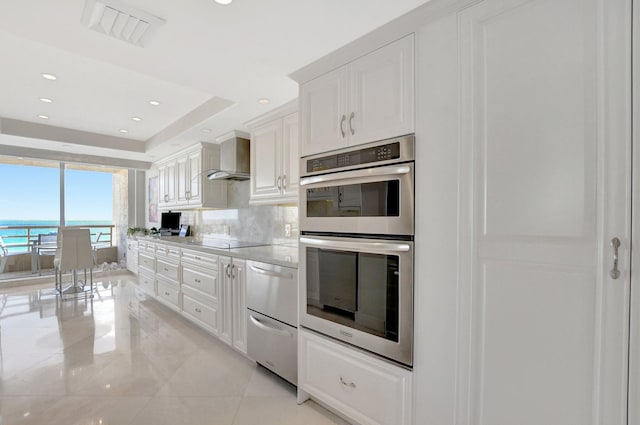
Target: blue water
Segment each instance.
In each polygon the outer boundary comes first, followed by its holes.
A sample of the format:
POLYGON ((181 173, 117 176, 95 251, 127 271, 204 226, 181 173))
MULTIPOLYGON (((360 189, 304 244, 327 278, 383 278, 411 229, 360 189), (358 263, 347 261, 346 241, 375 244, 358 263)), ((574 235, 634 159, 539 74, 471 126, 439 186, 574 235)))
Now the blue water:
MULTIPOLYGON (((55 220, 0 220, 0 236, 6 245, 23 244, 27 244, 26 229, 3 229, 2 226, 47 226, 42 228, 31 229, 30 236, 32 240, 37 239, 38 234, 56 233, 59 221, 55 220)), ((112 221, 78 220, 71 220, 66 222, 68 226, 85 225, 111 225, 112 221)), ((95 240, 95 233, 102 232, 108 233, 110 229, 109 227, 102 228, 96 227, 91 227, 92 239, 95 240)), ((8 247, 8 251, 27 251, 27 246, 21 247, 8 247)))

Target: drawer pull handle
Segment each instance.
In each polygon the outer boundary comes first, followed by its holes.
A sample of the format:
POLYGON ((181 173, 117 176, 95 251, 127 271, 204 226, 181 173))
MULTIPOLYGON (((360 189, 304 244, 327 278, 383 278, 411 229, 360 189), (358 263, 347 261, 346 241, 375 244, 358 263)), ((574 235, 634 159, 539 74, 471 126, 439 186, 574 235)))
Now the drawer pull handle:
POLYGON ((350 388, 356 388, 356 384, 353 382, 346 382, 340 375, 340 378, 339 378, 342 385, 343 385, 350 388))
POLYGON ((170 270, 165 267, 164 270, 164 271, 168 272, 170 270))
POLYGON ((170 294, 170 293, 165 291, 165 293, 164 291, 165 295, 169 296, 170 294))
POLYGON ((197 260, 201 260, 201 257, 197 256, 193 257, 197 260))
POLYGON ((199 279, 195 279, 193 280, 197 283, 201 283, 201 280, 199 279))
POLYGON ((195 310, 197 313, 201 313, 202 312, 199 308, 195 308, 195 310))
POLYGON ((250 268, 253 271, 257 273, 273 277, 279 277, 287 279, 292 279, 294 274, 290 273, 282 273, 265 269, 257 266, 251 265, 250 268))

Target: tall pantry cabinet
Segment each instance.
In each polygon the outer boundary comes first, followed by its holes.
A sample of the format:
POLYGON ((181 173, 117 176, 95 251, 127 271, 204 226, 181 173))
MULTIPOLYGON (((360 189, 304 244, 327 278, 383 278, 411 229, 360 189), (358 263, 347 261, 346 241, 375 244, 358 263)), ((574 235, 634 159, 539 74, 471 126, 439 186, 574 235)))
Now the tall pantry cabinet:
MULTIPOLYGON (((640 163, 640 152, 632 163, 632 10, 632 0, 433 0, 292 75, 301 84, 300 105, 302 155, 322 150, 322 137, 314 138, 305 133, 305 128, 322 128, 331 148, 351 141, 340 129, 350 130, 340 108, 344 84, 340 72, 368 51, 413 34, 415 45, 415 123, 416 151, 414 317, 413 424, 517 425, 640 425, 640 293, 631 290, 631 255, 632 177, 639 188, 640 182, 631 167, 640 163), (327 90, 316 90, 323 74, 327 90)), ((640 270, 640 256, 634 263, 640 270)))
POLYGON ((629 335, 631 204, 631 0, 486 0, 422 27, 417 33, 417 79, 416 198, 416 333, 415 395, 418 423, 505 425, 573 424, 626 425, 629 335))

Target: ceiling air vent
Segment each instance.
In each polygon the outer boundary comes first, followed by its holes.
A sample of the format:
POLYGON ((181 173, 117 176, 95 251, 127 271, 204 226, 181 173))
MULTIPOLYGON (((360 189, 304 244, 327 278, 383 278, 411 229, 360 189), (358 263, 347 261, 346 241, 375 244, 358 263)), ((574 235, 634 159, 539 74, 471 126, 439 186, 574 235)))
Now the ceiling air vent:
POLYGON ((165 23, 165 20, 129 5, 119 0, 86 0, 82 18, 82 23, 91 29, 138 46, 143 47, 148 43, 158 27, 165 23))

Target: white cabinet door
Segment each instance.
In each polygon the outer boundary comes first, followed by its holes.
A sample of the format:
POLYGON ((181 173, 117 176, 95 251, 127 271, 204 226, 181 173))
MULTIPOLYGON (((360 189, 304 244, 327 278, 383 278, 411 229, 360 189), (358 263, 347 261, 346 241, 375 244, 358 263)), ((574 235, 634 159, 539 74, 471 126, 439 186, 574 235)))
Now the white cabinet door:
POLYGON ((246 303, 245 298, 246 276, 246 262, 235 258, 219 256, 220 266, 220 283, 221 281, 219 304, 221 317, 219 321, 219 338, 244 354, 246 354, 246 303))
POLYGON ((233 347, 244 354, 246 354, 246 333, 247 329, 246 322, 246 261, 235 258, 232 261, 232 267, 231 271, 233 284, 232 285, 233 316, 232 335, 233 347))
POLYGON ((233 292, 232 285, 232 278, 230 272, 232 259, 229 257, 224 257, 219 257, 220 271, 219 317, 218 322, 219 338, 226 343, 230 345, 232 344, 232 307, 232 296, 233 292))
POLYGON ((167 165, 160 165, 158 168, 159 193, 158 203, 160 207, 167 204, 168 200, 168 180, 167 165))
POLYGON ((252 173, 251 184, 251 196, 252 200, 258 200, 264 198, 279 197, 281 184, 281 176, 280 172, 281 168, 281 148, 282 126, 280 120, 276 120, 254 130, 251 136, 251 149, 250 149, 252 173))
POLYGON ((188 154, 187 158, 188 164, 188 179, 187 183, 188 191, 188 198, 189 204, 199 204, 202 202, 201 195, 201 172, 202 174, 201 164, 202 154, 200 150, 188 154))
POLYGON ((630 0, 487 0, 444 21, 431 24, 420 33, 418 108, 421 112, 416 135, 416 180, 423 183, 416 195, 416 241, 416 284, 416 392, 416 419, 420 423, 458 423, 466 425, 626 424, 629 320, 630 150, 630 0), (614 254, 609 242, 616 237, 620 239, 618 279, 610 277, 614 254))
POLYGON ((181 157, 176 160, 176 172, 177 176, 176 193, 176 205, 184 205, 188 203, 189 181, 189 165, 187 157, 181 157))
POLYGON ((298 197, 299 169, 300 158, 299 157, 299 136, 298 113, 294 113, 283 118, 282 123, 282 143, 281 147, 282 155, 282 190, 283 200, 297 201, 298 197))
POLYGON ((348 132, 350 145, 354 145, 414 133, 414 44, 412 35, 403 38, 350 63, 349 68, 350 96, 350 108, 345 127, 348 132))
POLYGON ((176 162, 171 162, 166 164, 164 172, 165 172, 164 179, 165 177, 165 203, 174 205, 176 201, 176 162))
POLYGON ((302 131, 301 155, 304 156, 340 148, 347 146, 347 140, 348 76, 347 67, 345 66, 328 73, 302 85, 300 89, 300 116, 302 131))

